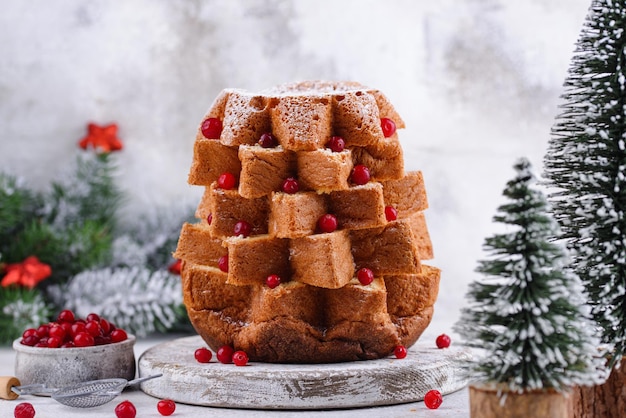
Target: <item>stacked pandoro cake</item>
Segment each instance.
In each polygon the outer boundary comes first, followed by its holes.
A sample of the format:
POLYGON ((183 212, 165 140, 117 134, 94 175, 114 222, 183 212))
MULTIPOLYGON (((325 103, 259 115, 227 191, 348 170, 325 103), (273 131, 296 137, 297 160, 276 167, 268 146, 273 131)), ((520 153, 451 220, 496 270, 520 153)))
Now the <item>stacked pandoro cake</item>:
POLYGON ((404 171, 403 154, 396 129, 404 128, 404 123, 382 92, 351 82, 300 82, 256 93, 227 88, 217 97, 198 129, 188 183, 206 188, 196 212, 197 222, 184 224, 174 256, 182 260, 183 299, 194 328, 214 351, 224 344, 246 352, 252 361, 291 363, 320 363, 372 359, 388 356, 397 345, 412 346, 429 324, 439 287, 440 270, 420 262, 434 257, 423 211, 428 207, 422 173, 404 171))

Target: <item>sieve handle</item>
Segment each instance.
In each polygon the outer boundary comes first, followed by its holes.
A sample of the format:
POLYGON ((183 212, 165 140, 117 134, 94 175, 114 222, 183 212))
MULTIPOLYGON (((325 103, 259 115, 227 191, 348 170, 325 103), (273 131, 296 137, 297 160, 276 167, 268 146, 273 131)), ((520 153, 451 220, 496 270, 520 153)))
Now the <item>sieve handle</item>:
POLYGON ((12 390, 14 386, 15 387, 20 387, 20 382, 17 378, 10 376, 0 376, 0 399, 13 400, 18 397, 18 393, 12 390))
POLYGON ((139 378, 132 380, 127 383, 127 386, 138 384, 151 379, 160 377, 163 375, 160 373, 158 374, 152 375, 139 378))

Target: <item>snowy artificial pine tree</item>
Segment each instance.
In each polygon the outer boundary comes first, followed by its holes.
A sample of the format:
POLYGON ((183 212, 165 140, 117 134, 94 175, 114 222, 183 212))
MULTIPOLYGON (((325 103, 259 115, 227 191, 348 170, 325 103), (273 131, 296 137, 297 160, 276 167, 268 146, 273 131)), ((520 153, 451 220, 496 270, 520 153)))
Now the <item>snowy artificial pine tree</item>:
POLYGON ((479 381, 504 384, 513 392, 550 388, 561 391, 572 385, 599 382, 603 377, 600 371, 603 365, 597 351, 597 339, 586 313, 579 280, 562 270, 567 258, 564 248, 550 241, 558 233, 556 223, 547 213, 548 205, 544 194, 530 185, 535 181, 529 161, 522 159, 514 165, 518 175, 507 184, 503 194, 511 201, 499 207, 493 221, 507 226, 508 231, 485 239, 484 249, 491 255, 489 259, 480 261, 477 271, 484 275, 484 279, 471 284, 467 297, 469 302, 455 328, 469 346, 481 349, 485 353, 470 363, 470 374, 479 381))
POLYGON ((580 35, 565 84, 564 104, 553 128, 553 133, 545 159, 545 176, 556 191, 551 197, 555 217, 561 227, 562 234, 573 257, 572 269, 581 279, 589 297, 593 318, 602 327, 602 342, 613 347, 610 366, 618 364, 626 349, 626 198, 626 3, 622 0, 594 0, 580 35))

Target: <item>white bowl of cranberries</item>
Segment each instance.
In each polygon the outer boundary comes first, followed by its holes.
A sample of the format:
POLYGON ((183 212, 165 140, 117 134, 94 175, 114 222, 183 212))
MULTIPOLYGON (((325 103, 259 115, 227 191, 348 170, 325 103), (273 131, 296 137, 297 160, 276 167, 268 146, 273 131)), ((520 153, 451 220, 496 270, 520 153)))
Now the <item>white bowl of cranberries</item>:
POLYGON ((85 381, 109 378, 123 378, 131 381, 135 376, 136 369, 134 351, 135 337, 106 319, 91 313, 85 318, 77 318, 71 310, 63 310, 58 316, 56 321, 40 325, 39 327, 25 330, 22 336, 13 342, 13 348, 16 352, 15 375, 23 385, 32 384, 44 384, 48 387, 58 388, 85 381))

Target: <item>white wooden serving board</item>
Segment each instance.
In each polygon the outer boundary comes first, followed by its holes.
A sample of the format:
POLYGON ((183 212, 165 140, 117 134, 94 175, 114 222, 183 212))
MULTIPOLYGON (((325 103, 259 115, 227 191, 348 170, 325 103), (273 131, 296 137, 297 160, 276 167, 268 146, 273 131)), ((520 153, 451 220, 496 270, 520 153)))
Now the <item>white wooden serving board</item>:
POLYGON ((461 389, 468 383, 461 373, 459 362, 469 359, 471 355, 468 349, 451 346, 446 349, 438 349, 432 344, 418 343, 410 349, 405 359, 388 358, 376 360, 328 364, 273 364, 252 362, 243 367, 221 364, 214 357, 210 363, 198 363, 194 357, 195 349, 207 346, 198 335, 176 339, 150 348, 139 358, 138 367, 140 376, 162 373, 162 377, 141 383, 141 388, 146 394, 160 398, 168 398, 181 403, 204 406, 257 409, 323 409, 346 408, 398 404, 422 400, 426 392, 435 388, 444 395, 461 389))

